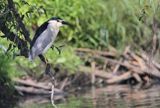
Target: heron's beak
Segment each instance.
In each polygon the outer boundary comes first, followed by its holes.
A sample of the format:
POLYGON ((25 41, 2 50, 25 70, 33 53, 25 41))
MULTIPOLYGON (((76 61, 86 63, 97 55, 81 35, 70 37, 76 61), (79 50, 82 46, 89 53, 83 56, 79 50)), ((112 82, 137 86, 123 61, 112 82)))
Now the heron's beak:
POLYGON ((68 25, 68 26, 72 27, 74 26, 70 23, 65 21, 62 21, 63 26, 64 25, 68 25))

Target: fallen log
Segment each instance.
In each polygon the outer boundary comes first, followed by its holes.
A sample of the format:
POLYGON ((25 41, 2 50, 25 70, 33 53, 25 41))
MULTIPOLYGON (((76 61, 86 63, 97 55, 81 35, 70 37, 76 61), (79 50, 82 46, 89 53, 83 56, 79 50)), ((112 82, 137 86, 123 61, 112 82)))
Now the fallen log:
MULTIPOLYGON (((51 93, 51 91, 37 88, 31 87, 19 86, 15 86, 15 89, 20 92, 25 93, 39 95, 50 95, 51 93)), ((55 88, 54 89, 55 94, 59 95, 57 94, 63 94, 64 92, 59 89, 55 88)))
POLYGON ((42 88, 43 89, 50 90, 51 88, 52 87, 46 84, 47 83, 36 82, 32 80, 29 79, 25 80, 19 79, 15 78, 17 79, 13 79, 13 81, 19 84, 30 86, 37 88, 42 88))
POLYGON ((143 59, 132 52, 129 52, 130 56, 139 63, 138 64, 138 65, 142 70, 146 68, 146 65, 144 60, 143 59))
MULTIPOLYGON (((52 92, 47 90, 41 89, 40 89, 32 87, 17 86, 15 86, 15 89, 22 94, 23 92, 23 95, 26 94, 37 96, 39 96, 37 95, 41 96, 42 100, 41 98, 41 103, 43 98, 44 99, 49 98, 50 98, 51 93, 52 92)), ((64 94, 65 96, 64 92, 58 89, 54 89, 54 100, 60 100, 64 99, 64 94)), ((30 99, 30 100, 34 101, 31 99, 30 99)))
MULTIPOLYGON (((117 74, 118 69, 120 68, 120 64, 117 64, 114 69, 113 72, 113 74, 117 74)), ((124 57, 129 51, 130 47, 128 47, 130 46, 126 47, 124 52, 123 55, 124 57)), ((119 62, 123 62, 124 60, 124 58, 120 58, 119 62)))
POLYGON ((78 48, 74 50, 78 52, 82 52, 91 53, 97 55, 108 56, 115 57, 116 56, 116 52, 103 51, 93 50, 85 48, 78 48))
MULTIPOLYGON (((14 79, 15 82, 21 85, 22 86, 16 85, 15 87, 17 90, 22 92, 34 94, 47 94, 51 92, 48 92, 52 89, 51 88, 48 84, 47 86, 46 83, 39 82, 35 82, 35 81, 29 79, 25 80, 19 79, 14 79)), ((55 92, 62 93, 60 92, 64 92, 60 89, 54 88, 55 92)))
POLYGON ((42 95, 48 95, 51 93, 47 90, 41 89, 39 89, 32 87, 16 86, 15 85, 15 89, 20 92, 31 94, 42 95))
MULTIPOLYGON (((94 74, 96 77, 105 78, 103 79, 108 79, 113 77, 113 74, 111 72, 107 72, 100 70, 96 69, 94 70, 94 74)), ((92 68, 91 67, 81 66, 79 69, 80 72, 86 72, 90 74, 92 73, 92 68)))
POLYGON ((140 74, 134 73, 132 74, 134 78, 135 78, 137 82, 141 83, 142 81, 142 80, 139 75, 140 74))
POLYGON ((145 61, 149 63, 153 63, 154 66, 160 70, 160 64, 155 61, 156 60, 151 59, 148 55, 144 53, 144 51, 140 54, 139 54, 145 61))
POLYGON ((69 80, 68 82, 68 77, 64 79, 60 85, 60 90, 63 90, 66 86, 70 84, 69 80))
POLYGON ((130 70, 136 72, 140 74, 144 74, 144 72, 138 67, 136 67, 127 62, 128 61, 123 62, 123 63, 113 59, 109 58, 101 57, 102 56, 97 56, 94 58, 98 58, 104 61, 105 62, 110 62, 116 64, 120 64, 120 65, 125 67, 129 69, 132 69, 130 70))
POLYGON ((132 75, 130 71, 128 72, 126 72, 121 75, 115 76, 113 78, 106 80, 107 84, 113 84, 118 83, 122 81, 126 80, 132 77, 132 75))

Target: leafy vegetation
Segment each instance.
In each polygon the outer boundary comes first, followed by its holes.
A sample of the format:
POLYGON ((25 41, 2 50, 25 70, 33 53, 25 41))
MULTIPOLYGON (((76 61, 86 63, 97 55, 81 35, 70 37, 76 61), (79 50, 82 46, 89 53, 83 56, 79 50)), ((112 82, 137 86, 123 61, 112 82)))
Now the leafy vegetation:
MULTIPOLYGON (((68 72, 72 74, 72 73, 76 72, 76 69, 77 71, 79 65, 83 65, 82 59, 81 61, 80 58, 73 53, 75 53, 73 48, 71 47, 65 47, 65 46, 60 50, 62 50, 60 55, 59 53, 56 49, 52 50, 49 50, 45 56, 47 57, 50 63, 52 63, 53 67, 59 67, 61 70, 61 72, 67 71, 68 72)), ((20 72, 15 72, 14 76, 16 75, 17 77, 17 75, 21 76, 26 74, 26 73, 30 75, 35 77, 40 75, 40 74, 44 73, 45 69, 44 64, 42 64, 42 62, 38 59, 36 59, 32 62, 25 59, 27 58, 18 58, 18 57, 14 60, 17 65, 17 70, 20 72)))
POLYGON ((15 95, 15 90, 13 86, 13 82, 12 84, 10 77, 12 72, 11 60, 8 56, 7 57, 1 49, 0 52, 0 92, 1 90, 0 95, 0 104, 2 108, 13 108, 13 107, 15 104, 17 97, 15 95))
POLYGON ((47 19, 53 16, 59 16, 68 21, 69 21, 75 25, 74 29, 63 28, 61 39, 68 41, 73 45, 79 47, 83 47, 96 48, 100 49, 107 48, 110 46, 113 46, 122 49, 125 45, 130 44, 137 47, 145 44, 146 40, 150 40, 151 32, 150 26, 153 20, 153 15, 159 20, 159 15, 155 14, 159 12, 159 9, 157 9, 158 4, 158 0, 152 0, 149 2, 146 0, 133 0, 135 1, 125 0, 120 1, 114 0, 85 0, 81 1, 73 0, 56 0, 43 2, 42 0, 38 1, 32 0, 28 0, 26 5, 18 0, 15 1, 20 4, 19 9, 20 13, 26 15, 25 20, 30 29, 35 23, 39 25, 43 23, 47 19), (37 11, 37 7, 40 7, 40 9, 37 11), (31 5, 32 6, 28 6, 28 4, 31 5))

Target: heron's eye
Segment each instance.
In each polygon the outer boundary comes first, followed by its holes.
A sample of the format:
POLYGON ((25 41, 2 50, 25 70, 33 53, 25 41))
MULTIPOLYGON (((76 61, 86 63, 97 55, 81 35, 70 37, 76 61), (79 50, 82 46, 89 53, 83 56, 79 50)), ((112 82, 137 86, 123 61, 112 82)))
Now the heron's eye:
POLYGON ((58 19, 57 22, 60 22, 58 19))

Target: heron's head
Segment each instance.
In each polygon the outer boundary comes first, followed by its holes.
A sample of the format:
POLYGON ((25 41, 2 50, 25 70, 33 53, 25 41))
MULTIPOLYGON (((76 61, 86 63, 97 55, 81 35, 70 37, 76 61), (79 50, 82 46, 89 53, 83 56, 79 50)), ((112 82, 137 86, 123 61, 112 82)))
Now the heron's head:
POLYGON ((68 25, 71 26, 71 24, 58 17, 54 17, 48 20, 49 25, 50 24, 54 27, 58 27, 58 28, 64 25, 68 25))

